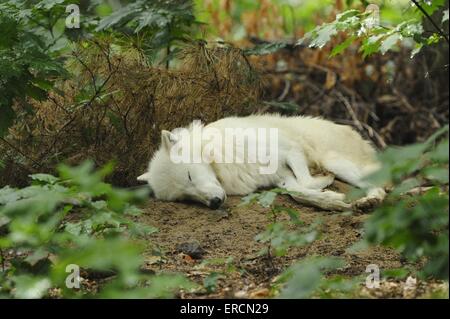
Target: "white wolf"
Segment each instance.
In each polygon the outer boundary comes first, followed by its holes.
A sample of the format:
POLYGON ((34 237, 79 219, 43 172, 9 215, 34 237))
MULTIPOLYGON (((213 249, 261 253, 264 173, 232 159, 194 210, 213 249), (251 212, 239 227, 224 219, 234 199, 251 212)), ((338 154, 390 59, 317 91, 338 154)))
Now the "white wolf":
MULTIPOLYGON (((199 141, 200 137, 195 134, 195 127, 212 128, 223 134, 230 128, 278 129, 277 160, 278 164, 273 174, 260 174, 261 163, 227 163, 212 161, 202 161, 198 163, 174 163, 171 159, 171 150, 181 137, 176 132, 162 131, 161 136, 162 145, 154 155, 145 174, 139 176, 138 180, 148 182, 156 198, 169 201, 192 200, 200 202, 214 209, 219 208, 228 195, 247 195, 262 188, 279 187, 295 193, 292 197, 302 203, 315 206, 323 209, 343 211, 351 208, 351 204, 344 201, 345 194, 323 189, 333 182, 334 176, 357 187, 368 189, 367 196, 357 201, 359 205, 371 204, 382 201, 385 195, 384 189, 370 186, 364 181, 364 177, 379 168, 374 148, 349 126, 341 125, 320 118, 302 117, 285 117, 278 115, 254 115, 246 117, 233 117, 225 118, 204 126, 195 122, 189 127, 190 136, 188 140, 193 142, 188 152, 203 151, 206 145, 204 141, 199 141), (310 172, 312 167, 329 173, 324 176, 312 176, 310 172)), ((221 151, 225 150, 226 146, 220 146, 221 151)), ((185 147, 182 143, 181 148, 185 147)))

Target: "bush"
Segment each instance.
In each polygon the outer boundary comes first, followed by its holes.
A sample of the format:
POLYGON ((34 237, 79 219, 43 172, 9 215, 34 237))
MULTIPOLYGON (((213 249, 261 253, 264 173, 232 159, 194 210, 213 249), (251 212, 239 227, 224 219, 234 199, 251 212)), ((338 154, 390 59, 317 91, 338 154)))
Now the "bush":
MULTIPOLYGON (((1 296, 20 298, 65 297, 88 297, 97 292, 81 282, 77 290, 67 284, 74 266, 80 268, 85 279, 92 276, 111 277, 98 288, 100 297, 169 297, 178 288, 191 286, 187 280, 180 276, 150 276, 141 271, 143 246, 139 243, 139 239, 158 230, 135 222, 131 219, 142 212, 133 204, 147 197, 147 190, 129 191, 115 188, 101 181, 113 169, 111 164, 98 171, 94 171, 92 162, 86 162, 77 167, 59 166, 59 177, 45 174, 36 174, 31 176, 33 182, 31 186, 21 189, 7 187, 0 189, 0 250, 1 254, 0 291, 1 296)), ((71 283, 76 283, 75 276, 71 283)))
POLYGON ((27 98, 32 98, 38 100, 42 100, 46 98, 46 93, 54 84, 54 78, 65 74, 62 63, 54 58, 49 51, 47 45, 43 36, 30 31, 22 22, 18 15, 18 11, 8 10, 0 4, 0 28, 4 34, 0 40, 0 137, 2 137, 7 133, 7 129, 12 125, 16 115, 12 107, 14 99, 18 99, 25 105, 28 112, 32 110, 31 106, 27 102, 27 98))
MULTIPOLYGON (((403 21, 397 25, 388 27, 380 24, 379 18, 379 11, 375 9, 371 10, 369 9, 365 12, 361 12, 360 10, 352 9, 339 13, 333 22, 322 24, 306 34, 305 37, 299 40, 298 44, 308 43, 309 47, 322 48, 334 37, 341 33, 347 34, 345 40, 334 47, 330 55, 333 56, 343 53, 351 44, 357 40, 361 41, 360 50, 364 57, 368 56, 377 52, 384 54, 388 51, 394 49, 399 41, 405 42, 409 40, 415 43, 415 48, 412 52, 412 56, 416 55, 424 46, 434 44, 444 39, 448 42, 448 37, 440 26, 436 26, 434 32, 430 35, 425 32, 422 24, 423 14, 417 17, 409 20, 403 21)), ((424 1, 421 3, 415 1, 416 6, 430 15, 445 5, 444 0, 430 2, 424 1)), ((442 25, 448 21, 448 8, 443 16, 439 25, 442 25)))
POLYGON ((447 126, 437 132, 424 143, 416 144, 400 148, 388 148, 381 156, 383 168, 369 179, 374 183, 380 184, 389 183, 393 185, 393 191, 389 193, 385 202, 367 221, 365 227, 366 233, 365 237, 367 242, 371 244, 381 244, 395 248, 401 252, 406 258, 413 262, 424 258, 425 264, 421 275, 442 279, 448 279, 449 273, 449 239, 448 226, 449 222, 448 171, 448 155, 449 143, 447 126))

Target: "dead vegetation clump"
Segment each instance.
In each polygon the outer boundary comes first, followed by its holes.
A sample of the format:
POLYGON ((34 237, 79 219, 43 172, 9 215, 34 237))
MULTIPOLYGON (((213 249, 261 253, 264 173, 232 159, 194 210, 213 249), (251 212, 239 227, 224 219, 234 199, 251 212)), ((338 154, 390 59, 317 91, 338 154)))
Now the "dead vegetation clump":
POLYGON ((379 54, 364 59, 356 46, 352 46, 342 55, 329 58, 333 44, 320 50, 307 48, 303 46, 290 46, 274 54, 257 58, 264 76, 264 100, 277 102, 266 107, 267 111, 280 109, 291 114, 297 113, 316 116, 321 116, 339 123, 351 125, 367 138, 371 140, 381 149, 389 145, 402 145, 423 141, 448 121, 448 99, 449 95, 448 84, 448 49, 437 47, 427 48, 413 59, 410 58, 411 49, 403 48, 397 52, 389 52, 384 55, 379 54), (286 102, 290 103, 291 108, 285 109, 286 102))
POLYGON ((144 170, 152 154, 159 145, 161 130, 184 126, 197 118, 207 123, 225 116, 251 114, 258 104, 261 84, 258 72, 249 62, 239 49, 231 47, 208 47, 205 42, 198 42, 188 46, 179 55, 179 68, 170 69, 146 65, 144 57, 137 51, 131 50, 124 52, 107 43, 90 42, 79 46, 72 54, 67 67, 72 74, 71 79, 59 83, 46 100, 41 102, 31 101, 33 112, 29 113, 24 105, 16 105, 16 110, 21 114, 6 139, 0 145, 0 151, 5 168, 0 179, 0 184, 21 185, 27 180, 27 175, 34 172, 52 172, 59 161, 74 164, 88 158, 93 159, 97 165, 102 165, 112 160, 116 162, 116 170, 110 181, 125 186, 134 184, 137 176, 144 170))

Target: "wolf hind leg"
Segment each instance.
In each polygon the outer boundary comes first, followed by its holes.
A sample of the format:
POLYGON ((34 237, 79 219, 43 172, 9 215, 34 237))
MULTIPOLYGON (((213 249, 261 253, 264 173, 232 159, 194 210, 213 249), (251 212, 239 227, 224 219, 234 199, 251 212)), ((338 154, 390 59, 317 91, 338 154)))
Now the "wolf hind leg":
POLYGON ((363 166, 345 158, 335 153, 329 153, 325 158, 323 165, 325 169, 331 172, 344 181, 352 185, 366 190, 366 196, 357 200, 353 204, 353 209, 359 211, 365 211, 370 210, 380 204, 384 200, 386 193, 383 188, 374 186, 364 180, 365 177, 377 169, 377 165, 373 163, 363 166))

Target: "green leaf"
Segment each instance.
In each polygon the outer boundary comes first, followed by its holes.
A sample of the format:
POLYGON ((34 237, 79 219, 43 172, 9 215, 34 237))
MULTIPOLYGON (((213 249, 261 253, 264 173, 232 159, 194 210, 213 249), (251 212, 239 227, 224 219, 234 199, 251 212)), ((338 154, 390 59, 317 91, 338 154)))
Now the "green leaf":
POLYGON ((49 254, 49 252, 42 248, 38 248, 38 249, 26 257, 25 260, 28 263, 32 266, 35 266, 38 262, 48 258, 49 254))
POLYGON ((380 47, 380 43, 379 41, 382 37, 384 35, 373 35, 375 36, 371 36, 368 38, 364 39, 360 49, 361 50, 358 51, 363 52, 363 56, 364 58, 369 56, 379 51, 380 47))
POLYGON ((449 161, 449 139, 447 139, 439 143, 439 144, 435 149, 431 151, 429 155, 432 160, 437 162, 441 162, 444 163, 449 161))
POLYGON ((225 278, 225 276, 223 274, 215 272, 213 272, 205 278, 203 282, 203 285, 209 294, 215 291, 217 286, 217 281, 220 279, 225 278))
POLYGON ((426 178, 431 180, 436 181, 442 184, 447 184, 449 181, 449 172, 447 168, 430 167, 424 169, 423 172, 424 173, 426 178))
POLYGON ((20 299, 36 299, 41 298, 46 295, 48 290, 51 286, 51 282, 48 278, 38 277, 33 277, 26 275, 14 276, 15 285, 14 296, 20 299))
POLYGON ((44 90, 37 86, 30 84, 26 86, 25 94, 34 99, 40 101, 44 100, 47 96, 47 91, 44 90))
POLYGON ((420 182, 415 178, 408 178, 400 183, 400 185, 396 186, 394 190, 392 191, 391 196, 398 196, 402 194, 403 193, 405 193, 415 187, 419 186, 420 184, 420 182))
POLYGON ((11 186, 4 186, 6 187, 0 189, 0 205, 4 205, 10 202, 12 202, 17 201, 20 197, 21 199, 20 191, 19 193, 16 189, 9 187, 11 186))
POLYGON ((278 298, 287 298, 291 299, 298 298, 309 298, 319 287, 322 277, 321 271, 333 269, 343 266, 343 261, 337 258, 330 258, 322 257, 320 258, 311 258, 297 263, 289 268, 285 273, 281 275, 281 280, 285 280, 288 279, 286 286, 282 290, 278 298))
POLYGON ((352 37, 348 37, 345 41, 334 47, 330 55, 330 57, 333 57, 339 54, 340 54, 348 48, 353 42, 357 38, 354 36, 350 36, 352 37))
POLYGON ((386 279, 390 278, 403 280, 404 279, 409 275, 409 270, 402 268, 393 268, 395 269, 391 269, 383 270, 381 274, 384 279, 386 279))
POLYGON ((138 287, 133 287, 133 289, 120 289, 116 287, 115 282, 105 286, 102 290, 99 295, 101 298, 116 299, 121 299, 130 298, 134 299, 138 298, 142 299, 157 298, 173 298, 178 291, 182 289, 186 291, 190 291, 198 286, 182 275, 174 274, 162 274, 157 276, 152 276, 147 282, 146 286, 142 288, 138 287))
POLYGON ((446 1, 447 0, 433 0, 429 1, 419 1, 419 2, 424 10, 431 16, 437 10, 444 5, 445 5, 446 1))
POLYGON ((15 113, 12 109, 11 106, 1 105, 0 103, 0 115, 1 113, 0 120, 0 137, 1 137, 5 136, 8 131, 9 127, 11 127, 14 122, 15 117, 15 113))
POLYGON ((351 9, 343 12, 336 15, 336 21, 344 21, 351 17, 355 16, 360 14, 360 11, 355 9, 351 9))
POLYGON ((276 199, 277 193, 270 191, 265 191, 259 196, 258 201, 259 204, 264 207, 269 207, 274 203, 272 202, 276 199))
POLYGON ((42 182, 45 184, 53 184, 59 181, 59 179, 53 175, 47 174, 37 173, 39 174, 35 174, 29 175, 32 180, 42 182))
POLYGON ((396 45, 399 40, 401 36, 400 34, 396 33, 394 33, 381 42, 380 50, 382 54, 384 54, 389 50, 396 45))
POLYGON ((167 28, 171 21, 168 17, 153 10, 151 10, 144 15, 139 17, 137 29, 136 27, 135 32, 136 33, 142 30, 143 28, 148 27, 156 26, 159 28, 167 28))
POLYGON ((297 225, 302 225, 303 223, 299 218, 299 213, 294 209, 289 208, 285 207, 277 207, 278 209, 286 212, 289 216, 292 222, 297 225))
POLYGON ((266 43, 257 45, 252 48, 245 49, 244 52, 245 55, 258 55, 256 56, 266 55, 274 53, 283 48, 287 46, 287 43, 283 42, 276 42, 274 43, 266 43))
POLYGON ((417 43, 413 51, 412 50, 411 55, 410 57, 413 58, 421 51, 424 45, 421 43, 417 43))
POLYGON ((241 206, 245 206, 255 202, 258 198, 261 195, 258 193, 252 193, 250 194, 245 196, 241 198, 241 203, 239 204, 240 208, 241 206))
POLYGON ((309 46, 312 47, 323 48, 331 39, 331 37, 337 34, 337 30, 335 25, 333 24, 329 24, 321 27, 316 31, 311 42, 309 46))
POLYGON ((287 112, 291 113, 296 112, 300 109, 300 106, 294 102, 288 102, 268 101, 264 101, 263 103, 265 104, 284 111, 287 112))
POLYGON ((61 4, 66 0, 42 0, 34 6, 37 7, 35 8, 49 10, 53 8, 55 6, 59 4, 61 4))
POLYGON ((109 16, 101 19, 98 25, 95 30, 100 31, 113 27, 120 26, 127 23, 133 18, 137 16, 141 7, 141 2, 135 2, 137 3, 132 3, 114 12, 109 16))
POLYGON ((36 86, 42 90, 47 91, 53 88, 53 82, 50 81, 45 79, 36 78, 32 80, 32 83, 36 86))
POLYGON ((138 223, 133 223, 128 226, 131 234, 135 236, 141 236, 150 235, 159 231, 159 229, 155 227, 149 225, 145 225, 138 223))
POLYGON ((449 9, 445 10, 444 10, 443 14, 442 23, 447 22, 445 21, 449 21, 449 9))
POLYGON ((426 144, 428 144, 432 143, 438 138, 444 134, 449 132, 449 125, 447 124, 438 130, 434 133, 427 139, 426 144))

